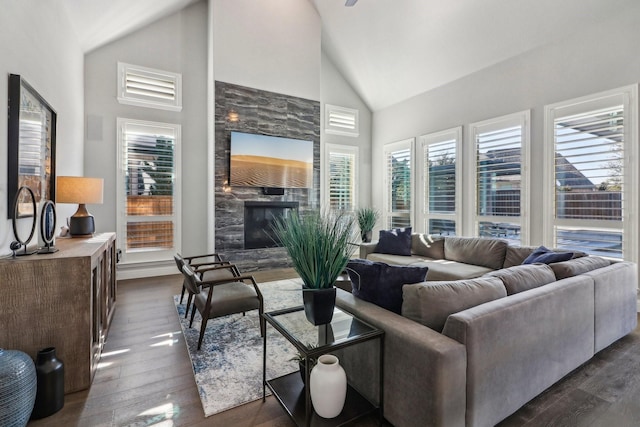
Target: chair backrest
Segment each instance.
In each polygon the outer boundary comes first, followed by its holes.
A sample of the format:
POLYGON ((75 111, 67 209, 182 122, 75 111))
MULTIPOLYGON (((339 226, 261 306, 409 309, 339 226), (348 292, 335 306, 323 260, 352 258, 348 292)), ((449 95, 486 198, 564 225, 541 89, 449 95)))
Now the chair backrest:
POLYGON ((182 272, 185 278, 184 284, 191 293, 196 294, 200 294, 201 281, 189 266, 187 263, 182 266, 182 272))
POLYGON ((185 265, 184 259, 182 257, 179 253, 177 253, 174 255, 174 259, 176 263, 177 267, 180 272, 182 272, 182 266, 185 265))

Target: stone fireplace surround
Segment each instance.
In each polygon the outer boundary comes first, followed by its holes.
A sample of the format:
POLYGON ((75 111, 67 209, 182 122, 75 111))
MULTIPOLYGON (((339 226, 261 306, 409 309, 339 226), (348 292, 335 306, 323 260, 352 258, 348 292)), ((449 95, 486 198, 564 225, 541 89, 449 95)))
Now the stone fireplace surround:
POLYGON ((299 212, 319 208, 320 164, 320 106, 319 102, 232 84, 215 81, 215 250, 228 260, 238 265, 241 271, 247 272, 275 268, 291 267, 285 248, 274 247, 251 249, 245 249, 245 205, 254 206, 267 202, 277 205, 281 202, 291 205, 298 204, 299 212), (252 187, 228 187, 230 157, 230 131, 262 134, 314 141, 313 189, 285 189, 283 195, 267 195, 262 188, 252 187))

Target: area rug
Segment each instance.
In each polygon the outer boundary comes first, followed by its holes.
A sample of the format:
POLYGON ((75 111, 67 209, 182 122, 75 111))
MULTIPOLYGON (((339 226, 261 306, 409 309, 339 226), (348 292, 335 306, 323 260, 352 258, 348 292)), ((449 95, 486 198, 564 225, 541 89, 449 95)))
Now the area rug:
MULTIPOLYGON (((263 339, 260 335, 258 310, 250 311, 244 316, 240 314, 209 320, 201 350, 197 349, 201 318, 198 312, 190 329, 189 320, 184 318, 187 297, 180 305, 180 295, 175 295, 174 300, 191 360, 196 383, 206 417, 261 398, 263 391, 262 381, 263 367, 262 363, 263 339)), ((290 360, 296 353, 296 349, 273 328, 268 326, 267 365, 267 380, 298 370, 298 363, 290 360)), ((301 279, 289 279, 280 281, 262 283, 258 285, 263 295, 265 312, 302 305, 301 279)))

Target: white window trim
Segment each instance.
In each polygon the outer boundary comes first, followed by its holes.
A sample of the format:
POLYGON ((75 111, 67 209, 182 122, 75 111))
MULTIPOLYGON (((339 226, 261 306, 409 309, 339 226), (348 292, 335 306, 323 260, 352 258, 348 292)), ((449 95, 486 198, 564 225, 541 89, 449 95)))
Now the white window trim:
POLYGON ((176 252, 182 252, 181 241, 182 229, 181 214, 182 210, 181 145, 181 125, 168 123, 145 121, 122 118, 117 118, 117 142, 118 156, 116 176, 116 184, 117 234, 123 237, 118 239, 118 248, 122 250, 122 257, 121 261, 122 265, 159 261, 170 260, 176 252), (123 168, 125 154, 123 149, 124 135, 124 129, 127 124, 158 127, 172 129, 175 135, 174 140, 174 170, 175 174, 174 185, 174 193, 173 197, 175 206, 174 219, 175 217, 174 236, 174 247, 170 249, 135 253, 126 253, 126 231, 127 221, 125 197, 125 172, 123 168))
POLYGON ((412 228, 414 225, 415 213, 415 185, 412 184, 415 182, 415 137, 383 145, 382 169, 383 173, 383 208, 381 214, 381 223, 383 228, 387 228, 388 221, 391 214, 389 210, 390 198, 390 193, 389 189, 390 185, 387 167, 387 161, 388 153, 403 150, 409 148, 411 159, 411 169, 410 173, 411 187, 411 192, 410 196, 411 200, 411 208, 409 211, 409 218, 412 228))
MULTIPOLYGON (((543 218, 544 244, 552 247, 556 246, 554 229, 556 224, 560 225, 560 221, 555 220, 555 209, 554 205, 555 191, 555 150, 554 121, 555 117, 560 115, 564 116, 598 109, 611 105, 616 97, 620 98, 624 107, 624 121, 625 125, 624 136, 625 145, 624 168, 624 181, 632 184, 624 186, 622 198, 625 202, 622 220, 623 246, 622 253, 625 260, 635 262, 639 261, 638 247, 640 240, 638 236, 639 224, 638 210, 640 206, 638 193, 640 189, 638 155, 638 85, 635 84, 544 106, 544 189, 545 196, 543 201, 544 213, 543 218)), ((609 221, 579 221, 595 228, 604 229, 612 227, 609 221)))
POLYGON ((418 138, 415 159, 421 159, 415 162, 416 189, 415 206, 414 210, 416 219, 415 227, 417 228, 416 232, 427 233, 427 224, 429 219, 437 219, 454 220, 456 224, 455 235, 462 235, 462 193, 463 187, 462 164, 463 151, 462 148, 462 126, 433 133, 423 135, 418 138), (428 189, 425 184, 428 172, 426 169, 423 161, 426 147, 431 144, 447 141, 452 139, 455 140, 456 159, 455 172, 456 178, 455 201, 456 210, 454 214, 429 214, 425 209, 428 189))
POLYGON ((359 155, 359 147, 355 146, 325 143, 324 148, 322 174, 321 197, 323 209, 330 209, 329 200, 330 161, 330 153, 339 153, 354 155, 354 176, 352 200, 352 210, 355 210, 359 203, 358 193, 359 183, 359 166, 360 162, 359 155))
POLYGON ((520 217, 490 216, 481 216, 482 220, 497 222, 515 221, 519 223, 521 228, 520 235, 520 244, 524 246, 530 244, 530 150, 530 136, 531 110, 527 110, 510 114, 470 124, 467 140, 467 160, 469 164, 467 179, 467 185, 469 190, 465 199, 465 206, 469 206, 473 209, 465 209, 464 235, 475 236, 479 235, 478 223, 481 219, 477 214, 478 205, 476 177, 477 173, 476 154, 476 135, 481 132, 485 132, 494 129, 499 129, 509 126, 521 125, 522 129, 521 166, 520 217))
POLYGON ((172 111, 182 111, 182 74, 129 64, 121 62, 117 62, 117 99, 119 103, 129 105, 160 109, 172 111), (171 81, 174 85, 175 95, 174 100, 170 100, 150 99, 143 96, 129 93, 126 89, 126 76, 130 71, 152 79, 157 79, 161 78, 171 81))
POLYGON ((337 106, 329 104, 325 104, 325 132, 328 134, 332 134, 353 137, 359 137, 359 110, 337 106), (331 123, 331 117, 333 112, 347 116, 353 117, 354 121, 354 125, 353 129, 349 129, 348 127, 336 126, 331 123))

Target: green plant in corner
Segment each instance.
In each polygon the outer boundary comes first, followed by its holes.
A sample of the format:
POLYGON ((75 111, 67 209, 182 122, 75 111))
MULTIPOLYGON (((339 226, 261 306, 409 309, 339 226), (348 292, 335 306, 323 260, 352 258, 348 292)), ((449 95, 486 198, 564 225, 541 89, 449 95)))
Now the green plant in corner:
POLYGON ((360 208, 356 210, 356 216, 361 233, 361 237, 363 242, 371 242, 371 233, 374 227, 380 216, 380 212, 375 209, 366 207, 368 208, 360 208))
POLYGON ((293 267, 303 280, 304 287, 308 289, 323 289, 332 288, 336 279, 344 270, 356 247, 351 243, 354 239, 354 221, 351 216, 343 213, 336 214, 328 212, 310 211, 303 214, 295 212, 276 221, 273 228, 276 237, 286 249, 292 261, 293 267))

